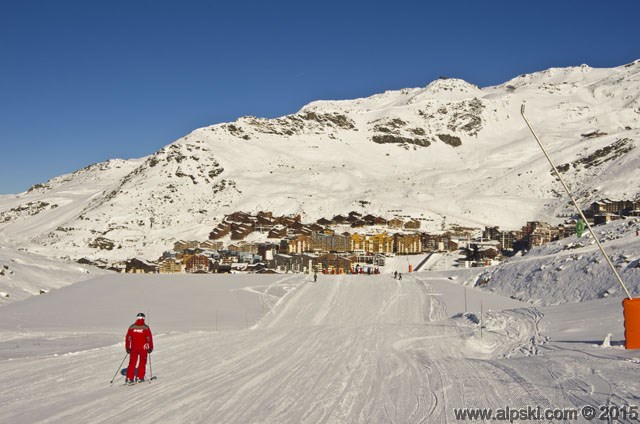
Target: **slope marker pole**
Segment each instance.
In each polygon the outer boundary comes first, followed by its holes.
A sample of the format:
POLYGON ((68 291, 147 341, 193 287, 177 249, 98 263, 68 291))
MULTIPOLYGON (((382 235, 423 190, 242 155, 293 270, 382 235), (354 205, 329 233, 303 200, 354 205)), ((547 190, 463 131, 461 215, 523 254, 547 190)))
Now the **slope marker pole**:
POLYGON ((565 183, 556 167, 550 157, 547 151, 538 137, 525 115, 525 105, 522 103, 521 110, 521 114, 533 136, 549 162, 562 185, 588 229, 595 241, 597 245, 622 288, 623 288, 628 298, 632 299, 631 295, 604 249, 599 240, 575 199, 572 195, 568 187, 565 183))

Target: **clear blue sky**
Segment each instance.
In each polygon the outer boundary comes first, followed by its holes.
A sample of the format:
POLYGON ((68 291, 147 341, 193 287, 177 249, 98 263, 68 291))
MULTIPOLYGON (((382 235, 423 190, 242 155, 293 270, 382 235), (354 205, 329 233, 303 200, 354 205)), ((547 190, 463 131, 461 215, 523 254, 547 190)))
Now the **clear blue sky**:
POLYGON ((144 157, 198 127, 234 120, 243 115, 275 117, 293 113, 312 100, 363 97, 389 89, 423 86, 440 76, 458 77, 481 86, 498 84, 522 73, 586 63, 594 67, 615 67, 640 58, 640 1, 512 1, 331 1, 238 1, 0 0, 0 193, 18 193, 41 181, 111 158, 144 157))

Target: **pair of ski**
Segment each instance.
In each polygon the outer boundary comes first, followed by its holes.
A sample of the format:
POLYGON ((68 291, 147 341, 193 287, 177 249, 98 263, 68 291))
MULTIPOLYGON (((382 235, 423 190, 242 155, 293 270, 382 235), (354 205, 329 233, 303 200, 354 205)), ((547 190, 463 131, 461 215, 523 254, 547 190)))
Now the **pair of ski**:
POLYGON ((138 384, 146 383, 150 383, 154 380, 157 379, 157 376, 154 376, 149 379, 146 379, 142 381, 136 381, 126 382, 122 385, 127 386, 134 386, 138 384))

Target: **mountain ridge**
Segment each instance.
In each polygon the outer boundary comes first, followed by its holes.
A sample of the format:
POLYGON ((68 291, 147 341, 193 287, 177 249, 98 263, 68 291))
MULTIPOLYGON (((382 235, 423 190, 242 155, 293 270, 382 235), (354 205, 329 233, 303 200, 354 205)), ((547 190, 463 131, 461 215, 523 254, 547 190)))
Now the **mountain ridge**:
POLYGON ((615 68, 591 68, 586 66, 555 68, 516 77, 500 85, 482 88, 456 78, 438 79, 424 87, 388 91, 361 99, 311 102, 294 114, 272 119, 242 117, 235 121, 199 128, 145 158, 125 160, 117 159, 95 164, 35 186, 23 194, 0 196, 0 227, 4 244, 59 256, 119 259, 135 256, 155 257, 181 237, 204 239, 224 214, 239 210, 254 212, 268 210, 278 214, 301 213, 309 220, 354 210, 389 217, 395 209, 406 215, 428 217, 424 231, 439 231, 452 224, 475 226, 500 225, 507 229, 518 227, 528 220, 552 220, 571 212, 561 188, 518 113, 521 105, 526 103, 528 116, 582 204, 604 197, 637 198, 640 162, 637 146, 640 135, 640 60, 615 68), (114 240, 116 246, 111 252, 88 247, 99 236, 114 240))

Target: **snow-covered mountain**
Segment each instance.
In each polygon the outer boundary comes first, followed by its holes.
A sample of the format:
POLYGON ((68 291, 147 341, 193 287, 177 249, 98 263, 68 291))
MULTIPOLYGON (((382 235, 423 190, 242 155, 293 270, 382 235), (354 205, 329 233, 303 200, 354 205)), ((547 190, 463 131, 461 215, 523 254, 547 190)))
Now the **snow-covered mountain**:
POLYGON ((640 99, 640 60, 612 69, 595 69, 587 66, 556 68, 520 76, 495 87, 480 88, 459 79, 438 79, 424 87, 392 91, 356 100, 311 102, 295 114, 275 119, 244 117, 234 122, 200 128, 145 158, 129 160, 109 160, 35 186, 23 194, 0 196, 0 243, 57 256, 121 259, 136 256, 156 257, 177 239, 204 239, 224 214, 239 210, 253 213, 263 209, 277 214, 300 213, 308 221, 354 210, 389 217, 400 209, 402 215, 427 218, 425 231, 439 231, 454 223, 473 226, 498 225, 505 229, 518 228, 527 220, 557 221, 558 216, 572 212, 561 188, 519 114, 521 105, 526 103, 528 116, 582 205, 601 198, 636 199, 640 194, 640 99))

